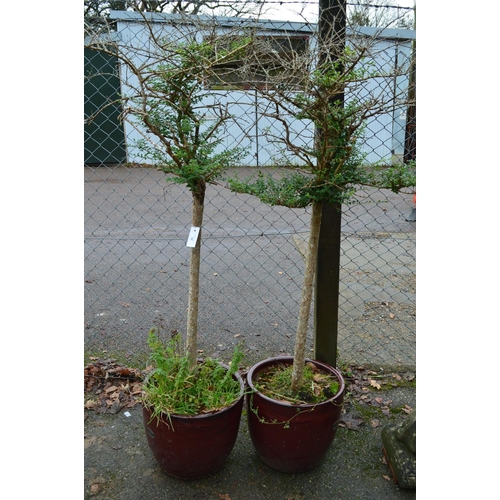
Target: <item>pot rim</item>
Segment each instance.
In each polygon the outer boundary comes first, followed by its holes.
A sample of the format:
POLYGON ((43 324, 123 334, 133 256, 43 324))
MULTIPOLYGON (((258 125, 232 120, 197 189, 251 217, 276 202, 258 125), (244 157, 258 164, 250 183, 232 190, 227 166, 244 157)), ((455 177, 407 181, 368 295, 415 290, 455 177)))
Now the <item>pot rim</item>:
MULTIPOLYGON (((183 419, 188 420, 209 418, 211 416, 220 412, 229 410, 236 405, 242 400, 246 393, 245 386, 245 382, 238 370, 233 374, 240 385, 239 396, 229 405, 219 409, 204 413, 192 415, 179 414, 175 413, 168 413, 162 412, 160 417, 155 417, 162 421, 164 417, 167 421, 173 417, 177 419, 183 419)), ((152 414, 153 412, 153 405, 146 403, 143 398, 142 402, 143 408, 152 414)), ((148 373, 143 382, 144 385, 150 376, 154 371, 148 373)), ((220 365, 229 370, 229 366, 224 363, 219 362, 220 365)), ((198 360, 199 362, 203 360, 198 360)))
POLYGON ((257 389, 253 384, 253 373, 264 364, 270 364, 279 363, 284 361, 293 363, 294 356, 279 356, 277 357, 269 357, 254 364, 247 372, 247 382, 252 392, 257 394, 266 400, 274 403, 274 404, 288 408, 303 408, 307 409, 329 404, 335 403, 335 400, 341 397, 345 390, 345 381, 339 370, 323 362, 309 358, 305 358, 305 363, 310 362, 329 372, 333 371, 334 374, 338 379, 340 386, 338 392, 332 397, 326 400, 316 403, 300 403, 296 404, 280 401, 265 395, 257 389))

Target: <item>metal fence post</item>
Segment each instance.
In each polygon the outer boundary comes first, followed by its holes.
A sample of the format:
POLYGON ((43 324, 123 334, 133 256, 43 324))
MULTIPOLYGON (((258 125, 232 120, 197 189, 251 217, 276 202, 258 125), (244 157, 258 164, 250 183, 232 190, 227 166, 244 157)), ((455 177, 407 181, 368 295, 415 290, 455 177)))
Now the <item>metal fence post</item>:
MULTIPOLYGON (((316 274, 314 304, 314 358, 335 367, 337 355, 340 266, 341 236, 341 222, 342 216, 341 205, 334 206, 323 202, 316 274)), ((325 40, 344 45, 346 29, 346 0, 319 0, 319 43, 325 40)), ((344 94, 339 94, 334 98, 339 101, 344 101, 344 94)))

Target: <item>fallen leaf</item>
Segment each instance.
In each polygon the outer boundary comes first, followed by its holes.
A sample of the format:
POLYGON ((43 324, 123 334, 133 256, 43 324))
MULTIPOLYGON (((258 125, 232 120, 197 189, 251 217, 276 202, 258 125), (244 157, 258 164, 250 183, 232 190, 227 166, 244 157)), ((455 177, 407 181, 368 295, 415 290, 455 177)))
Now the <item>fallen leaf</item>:
POLYGON ((392 320, 393 319, 395 318, 395 315, 392 313, 390 313, 389 316, 392 320))
POLYGON ((132 373, 130 369, 126 367, 119 367, 116 369, 116 373, 121 376, 123 377, 127 377, 131 375, 132 373))
POLYGON ((106 389, 105 388, 105 392, 109 394, 110 393, 115 391, 118 390, 118 387, 113 385, 111 386, 106 389))
POLYGON ((374 428, 376 428, 380 426, 381 425, 379 420, 375 419, 373 420, 371 420, 370 425, 374 428))
POLYGON ((382 475, 383 478, 388 481, 391 481, 391 478, 390 477, 386 475, 382 475))
POLYGON ((95 495, 100 492, 101 488, 101 485, 105 484, 105 479, 100 477, 95 479, 90 487, 90 493, 91 495, 95 495))
POLYGON ((370 385, 371 386, 377 389, 381 389, 381 385, 377 382, 374 380, 370 379, 369 381, 370 385))
POLYGON ((123 392, 128 393, 130 392, 130 387, 128 383, 126 384, 122 384, 120 388, 121 390, 120 392, 122 396, 123 394, 123 392))
POLYGON ((86 383, 87 387, 87 390, 91 390, 92 388, 97 382, 95 378, 89 378, 86 383))
POLYGON ((359 430, 359 428, 364 422, 362 419, 356 418, 351 417, 347 415, 344 415, 339 425, 340 425, 347 428, 351 430, 359 430))
MULTIPOLYGON (((306 365, 309 368, 313 371, 315 372, 319 372, 320 371, 318 367, 313 363, 311 362, 307 362, 306 365)), ((315 377, 319 376, 315 374, 314 379, 317 381, 315 377)))
POLYGON ((125 405, 125 404, 118 400, 115 400, 110 409, 111 414, 115 414, 119 412, 125 405))
POLYGON ((231 500, 230 496, 228 495, 230 494, 219 494, 219 499, 222 500, 231 500))
POLYGON ((87 409, 91 409, 95 408, 98 404, 98 402, 94 400, 89 400, 85 403, 84 407, 87 409))
POLYGON ((140 384, 136 384, 132 387, 131 392, 132 393, 130 394, 135 395, 141 394, 142 390, 142 388, 140 384))

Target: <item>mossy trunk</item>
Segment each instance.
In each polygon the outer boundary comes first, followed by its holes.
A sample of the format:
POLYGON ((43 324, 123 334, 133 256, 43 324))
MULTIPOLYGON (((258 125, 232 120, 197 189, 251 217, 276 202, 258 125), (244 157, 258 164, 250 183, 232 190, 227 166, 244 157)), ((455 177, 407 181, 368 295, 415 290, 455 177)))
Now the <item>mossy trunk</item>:
POLYGON ((292 377, 292 390, 296 391, 302 385, 306 348, 307 334, 313 291, 318 249, 319 237, 321 224, 322 206, 321 202, 313 202, 312 208, 309 239, 305 265, 304 279, 302 290, 302 295, 295 342, 295 347, 292 377))
POLYGON ((201 254, 202 227, 204 207, 204 201, 205 189, 204 185, 198 194, 193 192, 192 219, 192 226, 200 228, 196 244, 191 250, 189 276, 189 292, 188 303, 187 326, 186 351, 189 361, 190 369, 195 368, 197 361, 197 344, 198 322, 199 294, 199 281, 201 254))

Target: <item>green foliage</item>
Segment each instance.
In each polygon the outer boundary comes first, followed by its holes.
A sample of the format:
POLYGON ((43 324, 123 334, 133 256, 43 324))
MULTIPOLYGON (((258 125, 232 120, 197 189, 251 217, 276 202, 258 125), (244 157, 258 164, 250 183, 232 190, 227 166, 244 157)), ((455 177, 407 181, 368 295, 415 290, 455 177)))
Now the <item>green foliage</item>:
POLYGON ((206 185, 220 177, 223 171, 239 160, 246 151, 241 148, 226 148, 221 152, 216 151, 223 141, 222 133, 224 122, 232 117, 223 109, 206 105, 201 101, 210 94, 204 83, 204 79, 213 62, 210 58, 213 51, 211 46, 205 43, 190 42, 169 48, 167 61, 158 65, 151 77, 147 79, 148 93, 137 101, 137 112, 148 128, 160 140, 156 142, 146 139, 140 139, 136 144, 143 159, 151 160, 167 174, 173 174, 167 180, 186 185, 194 194, 203 194, 206 185))
POLYGON ((234 191, 240 193, 244 193, 256 196, 263 202, 273 206, 275 205, 286 206, 292 208, 301 208, 309 205, 311 201, 307 191, 311 182, 310 178, 299 173, 295 173, 276 180, 270 173, 266 175, 259 171, 255 180, 251 178, 243 180, 232 178, 228 180, 229 187, 234 191))
MULTIPOLYGON (((404 188, 416 186, 416 179, 415 162, 404 164, 366 166, 363 161, 364 157, 358 150, 345 155, 345 162, 338 161, 339 169, 327 169, 319 181, 309 173, 293 172, 278 178, 270 174, 264 174, 260 171, 254 176, 243 180, 235 178, 228 179, 228 184, 231 190, 255 196, 265 203, 293 208, 303 208, 310 205, 314 201, 334 203, 350 203, 359 185, 365 185, 389 189, 396 193, 404 188)), ((298 167, 290 167, 291 170, 298 167)))
POLYGON ((379 72, 375 69, 375 63, 367 58, 359 57, 358 51, 346 46, 343 55, 335 60, 329 60, 319 65, 316 69, 312 71, 310 81, 310 89, 309 93, 315 95, 316 98, 320 96, 331 95, 343 90, 346 85, 378 76, 380 76, 379 72))
POLYGON ((416 186, 416 161, 412 161, 408 163, 401 163, 390 166, 376 166, 371 174, 371 184, 378 187, 390 189, 392 191, 397 193, 403 188, 416 186))
POLYGON ((148 344, 154 369, 144 385, 144 403, 152 408, 154 417, 160 418, 164 415, 168 416, 172 414, 187 415, 194 415, 211 412, 228 406, 238 399, 240 395, 240 384, 233 377, 243 359, 243 353, 239 347, 235 348, 232 360, 228 369, 211 358, 206 359, 190 371, 188 358, 180 353, 180 336, 173 337, 168 343, 164 344, 159 338, 157 328, 152 328, 149 333, 148 344))
POLYGON ((356 191, 356 185, 365 184, 369 181, 370 177, 364 161, 365 155, 361 152, 353 138, 348 136, 348 128, 339 130, 337 136, 330 138, 324 149, 318 148, 310 152, 310 156, 315 159, 315 165, 304 172, 302 167, 290 166, 284 166, 288 173, 278 178, 261 172, 246 179, 228 178, 228 185, 233 191, 257 196, 261 201, 271 205, 279 205, 294 208, 302 208, 308 206, 314 202, 348 203, 356 191), (324 157, 328 156, 328 164, 324 157))
POLYGON ((275 142, 281 142, 285 149, 307 162, 303 167, 284 165, 288 173, 278 178, 261 172, 246 179, 230 178, 227 183, 233 191, 257 196, 261 201, 271 205, 280 205, 292 208, 303 208, 315 202, 350 203, 358 187, 364 185, 388 188, 396 192, 404 187, 415 186, 414 164, 379 167, 366 164, 366 154, 361 152, 360 144, 363 139, 366 115, 370 115, 375 104, 352 99, 347 103, 336 97, 349 84, 380 76, 373 68, 373 63, 360 59, 353 49, 346 47, 343 56, 334 61, 327 61, 312 71, 302 91, 289 91, 282 89, 267 97, 279 106, 291 105, 282 109, 285 114, 290 110, 295 119, 312 121, 318 134, 313 147, 297 146, 289 136, 274 137, 275 142))
POLYGON ((207 42, 207 56, 211 58, 214 64, 224 64, 233 62, 241 59, 248 55, 246 49, 251 45, 253 41, 251 37, 243 37, 239 36, 235 37, 229 36, 230 37, 218 36, 208 44, 207 42))
POLYGON ((318 133, 313 147, 299 146, 287 135, 273 138, 275 142, 279 142, 288 150, 306 162, 304 167, 284 166, 292 172, 277 179, 269 175, 258 174, 257 178, 251 177, 245 180, 233 178, 228 180, 229 187, 234 191, 254 195, 270 205, 281 205, 293 208, 305 207, 315 202, 348 203, 356 191, 356 185, 369 183, 370 177, 365 160, 366 154, 362 154, 359 144, 363 137, 366 104, 353 99, 346 103, 336 97, 349 82, 362 80, 373 73, 369 64, 363 65, 361 69, 356 68, 352 60, 354 56, 351 49, 346 48, 343 59, 321 65, 312 72, 302 91, 277 90, 273 95, 266 94, 284 114, 291 113, 294 119, 312 121, 318 133))

